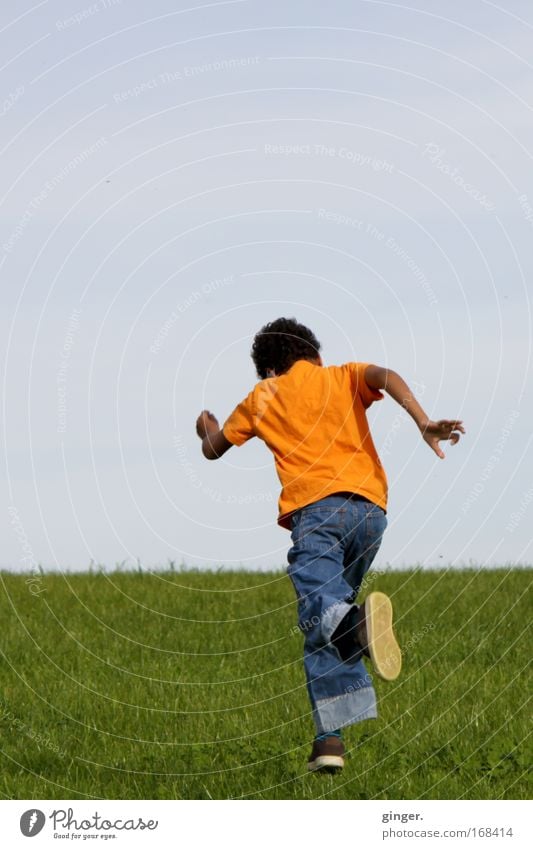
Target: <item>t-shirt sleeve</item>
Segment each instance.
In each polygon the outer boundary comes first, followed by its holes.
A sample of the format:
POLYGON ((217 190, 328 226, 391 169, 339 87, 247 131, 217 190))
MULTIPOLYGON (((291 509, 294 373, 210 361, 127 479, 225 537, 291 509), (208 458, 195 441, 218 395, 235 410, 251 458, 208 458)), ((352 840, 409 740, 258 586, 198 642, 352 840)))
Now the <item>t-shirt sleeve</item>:
POLYGON ((367 363, 348 363, 352 381, 352 391, 359 396, 366 410, 374 401, 382 400, 384 396, 382 392, 369 386, 366 382, 365 377, 365 371, 369 364, 367 363))
POLYGON ((256 434, 254 423, 255 417, 254 395, 253 390, 234 410, 226 420, 222 429, 226 439, 236 446, 242 445, 256 434))

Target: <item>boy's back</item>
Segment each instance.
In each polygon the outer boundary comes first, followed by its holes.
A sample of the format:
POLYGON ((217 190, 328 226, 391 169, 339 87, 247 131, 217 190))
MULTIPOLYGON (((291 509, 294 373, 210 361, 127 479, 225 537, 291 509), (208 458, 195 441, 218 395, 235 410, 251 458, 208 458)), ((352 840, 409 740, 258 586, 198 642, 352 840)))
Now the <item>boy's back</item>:
POLYGON ((387 481, 369 430, 366 411, 372 402, 383 398, 382 393, 368 386, 363 375, 368 364, 351 362, 341 366, 325 367, 301 358, 286 373, 260 381, 226 421, 222 429, 227 440, 235 445, 241 445, 253 436, 261 438, 273 452, 277 471, 282 487, 279 504, 279 525, 290 528, 290 512, 339 491, 359 493, 386 510, 387 500, 387 481))

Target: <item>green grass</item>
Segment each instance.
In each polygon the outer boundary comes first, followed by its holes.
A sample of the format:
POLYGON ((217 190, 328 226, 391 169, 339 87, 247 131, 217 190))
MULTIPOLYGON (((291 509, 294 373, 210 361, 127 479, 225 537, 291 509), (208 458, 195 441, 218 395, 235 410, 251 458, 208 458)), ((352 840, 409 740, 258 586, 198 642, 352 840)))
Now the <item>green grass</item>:
POLYGON ((386 572, 373 578, 371 587, 393 595, 399 637, 404 649, 404 672, 396 683, 375 681, 380 717, 346 729, 345 740, 349 753, 342 775, 307 775, 305 768, 313 733, 301 662, 302 636, 294 629, 296 612, 291 584, 283 573, 169 571, 157 573, 46 574, 32 587, 43 591, 33 596, 25 576, 1 573, 0 733, 2 741, 0 798, 69 799, 91 798, 158 799, 252 798, 269 799, 466 799, 529 798, 527 768, 531 761, 528 697, 530 644, 527 633, 531 609, 527 595, 532 569, 386 572))

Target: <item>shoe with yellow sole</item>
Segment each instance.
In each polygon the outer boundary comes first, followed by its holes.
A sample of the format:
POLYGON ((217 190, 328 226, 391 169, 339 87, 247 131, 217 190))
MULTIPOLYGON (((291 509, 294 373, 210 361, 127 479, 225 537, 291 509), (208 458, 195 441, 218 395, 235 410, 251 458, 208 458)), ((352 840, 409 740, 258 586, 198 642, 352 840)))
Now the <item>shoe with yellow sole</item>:
POLYGON ((401 651, 393 630, 393 611, 391 599, 382 592, 374 592, 369 594, 357 612, 356 623, 356 634, 357 640, 363 652, 370 658, 376 674, 383 679, 389 681, 395 680, 400 674, 402 663, 401 651))

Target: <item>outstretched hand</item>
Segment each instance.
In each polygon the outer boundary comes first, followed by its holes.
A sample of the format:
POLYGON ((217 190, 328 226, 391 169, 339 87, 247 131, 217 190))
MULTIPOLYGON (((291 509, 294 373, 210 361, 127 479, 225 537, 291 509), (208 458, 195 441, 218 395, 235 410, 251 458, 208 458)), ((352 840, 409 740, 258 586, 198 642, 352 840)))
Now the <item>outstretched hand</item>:
POLYGON ((440 420, 438 421, 430 421, 421 427, 422 437, 437 455, 439 458, 444 459, 445 455, 438 444, 442 440, 449 440, 453 446, 459 441, 461 433, 465 434, 465 429, 461 420, 440 420))

